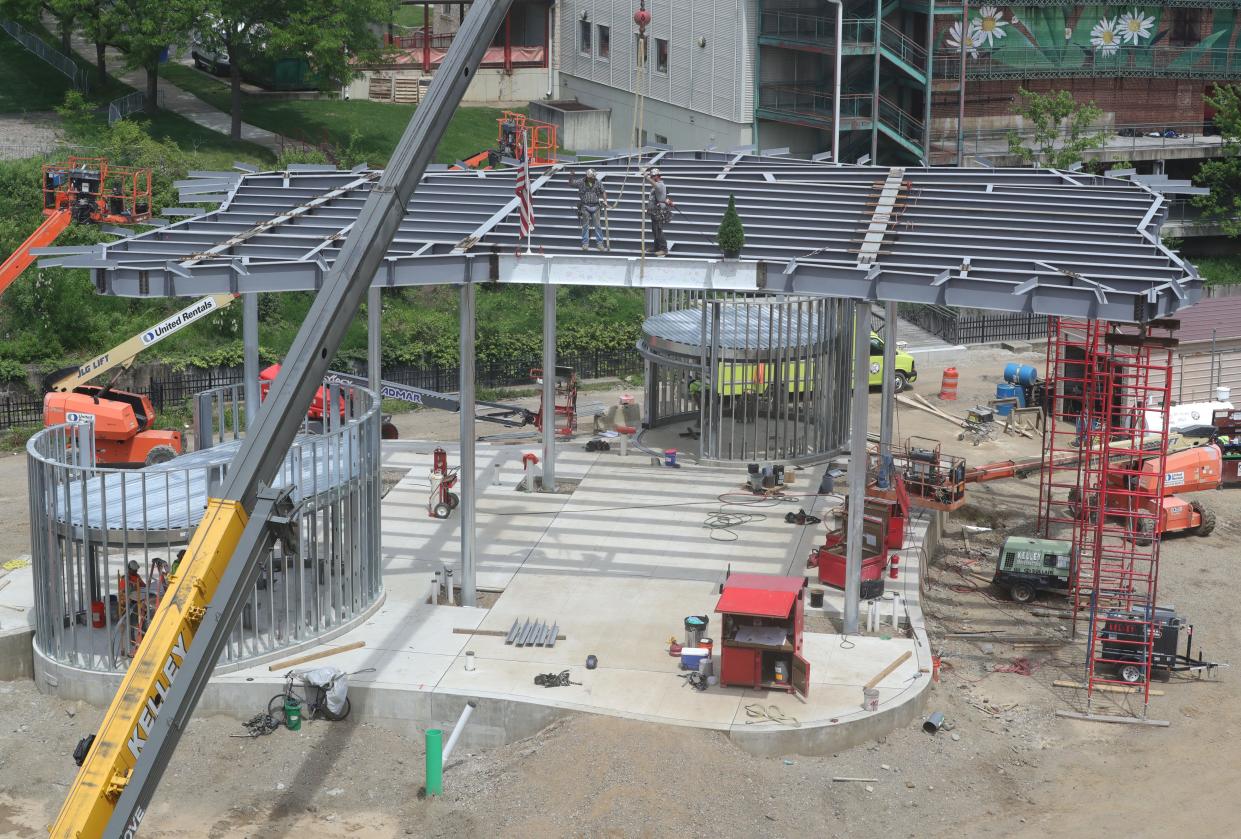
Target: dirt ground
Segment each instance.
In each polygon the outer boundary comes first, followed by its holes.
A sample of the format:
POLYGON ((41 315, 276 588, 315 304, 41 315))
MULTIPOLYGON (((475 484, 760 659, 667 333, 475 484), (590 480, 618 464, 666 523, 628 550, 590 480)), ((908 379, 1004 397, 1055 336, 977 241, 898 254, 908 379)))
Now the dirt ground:
MULTIPOLYGON (((1031 532, 1038 479, 972 486, 969 504, 951 519, 941 553, 932 564, 926 605, 933 641, 944 653, 944 678, 930 690, 929 709, 943 711, 953 727, 932 737, 913 724, 873 744, 820 758, 753 759, 719 734, 583 715, 562 721, 527 740, 477 754, 460 753, 445 772, 445 796, 422 799, 422 733, 354 721, 309 723, 298 734, 281 730, 257 740, 231 738, 242 730, 235 719, 197 718, 189 729, 154 802, 143 835, 220 837, 461 835, 647 837, 670 835, 880 837, 1084 836, 1105 830, 1130 837, 1235 836, 1241 798, 1241 688, 1232 669, 1219 670, 1213 679, 1176 678, 1154 686, 1166 694, 1152 698, 1148 716, 1172 723, 1166 728, 1081 722, 1056 718, 1055 710, 1081 708, 1081 692, 1052 686, 1053 679, 1080 679, 1085 647, 1068 641, 1067 622, 1038 616, 1004 599, 978 578, 1006 534, 1031 532), (1054 646, 1034 650, 943 637, 964 630, 1046 635, 1054 646), (963 524, 993 527, 964 541, 963 524), (873 778, 871 782, 832 782, 838 776, 873 778)), ((39 696, 29 682, 0 683, 0 836, 43 836, 73 777, 72 748, 101 718, 102 710, 39 696)), ((1163 541, 1159 599, 1195 621, 1197 642, 1209 657, 1227 662, 1241 643, 1232 575, 1241 531, 1241 490, 1199 494, 1218 513, 1219 527, 1211 537, 1175 536, 1163 541)), ((1009 353, 973 350, 968 357, 921 362, 917 390, 935 401, 941 367, 956 362, 963 376, 960 410, 992 392, 1009 353)), ((901 410, 901 437, 925 432, 944 439, 974 463, 1036 453, 1038 444, 1018 438, 973 447, 956 441, 946 422, 920 412, 901 410)), ((8 497, 26 486, 0 459, 0 537, 19 544, 25 512, 8 497)), ((425 412, 407 427, 423 436, 454 430, 457 418, 425 412)), ((1037 608, 1059 609, 1064 602, 1044 595, 1037 608)))

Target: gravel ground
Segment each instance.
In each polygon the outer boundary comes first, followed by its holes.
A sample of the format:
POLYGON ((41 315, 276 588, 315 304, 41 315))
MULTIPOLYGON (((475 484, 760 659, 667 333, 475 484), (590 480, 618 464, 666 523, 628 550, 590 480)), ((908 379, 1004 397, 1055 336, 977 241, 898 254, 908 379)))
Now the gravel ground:
POLYGON ((0 115, 0 160, 19 159, 50 151, 58 147, 62 139, 59 130, 59 116, 53 112, 32 112, 24 114, 10 114, 0 115))

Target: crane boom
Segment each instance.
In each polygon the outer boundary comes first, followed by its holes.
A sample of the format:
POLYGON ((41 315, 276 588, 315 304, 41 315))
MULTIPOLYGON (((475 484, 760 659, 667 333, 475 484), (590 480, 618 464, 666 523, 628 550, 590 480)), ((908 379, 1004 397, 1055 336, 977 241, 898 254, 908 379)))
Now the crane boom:
POLYGON ((281 521, 287 499, 269 489, 335 354, 403 219, 411 197, 512 0, 480 0, 472 4, 421 105, 413 115, 381 179, 370 192, 293 343, 284 366, 233 461, 218 497, 210 499, 205 517, 195 531, 182 564, 135 655, 53 827, 55 837, 134 836, 142 825, 151 797, 200 696, 258 571, 261 559, 281 521))
POLYGON ((119 366, 128 366, 137 355, 209 314, 223 310, 233 303, 237 296, 226 293, 206 296, 160 322, 86 362, 58 373, 46 384, 48 390, 55 392, 70 392, 77 388, 119 366))
POLYGON ((6 290, 36 258, 31 250, 48 245, 56 239, 72 222, 72 212, 68 209, 61 209, 50 213, 40 225, 0 266, 0 295, 6 290))

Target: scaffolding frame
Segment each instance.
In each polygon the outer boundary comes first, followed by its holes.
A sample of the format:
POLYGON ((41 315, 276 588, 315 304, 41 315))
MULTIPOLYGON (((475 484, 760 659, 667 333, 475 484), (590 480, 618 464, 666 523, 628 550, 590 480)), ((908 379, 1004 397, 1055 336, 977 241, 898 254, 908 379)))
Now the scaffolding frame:
POLYGON ((1080 624, 1088 627, 1085 669, 1087 715, 1100 685, 1136 686, 1142 699, 1141 715, 1144 719, 1149 705, 1152 657, 1157 627, 1158 573, 1168 441, 1167 410, 1170 403, 1175 321, 1156 321, 1135 326, 1059 318, 1051 323, 1047 353, 1048 417, 1044 432, 1044 464, 1040 487, 1039 530, 1045 538, 1061 538, 1071 528, 1075 565, 1070 590, 1075 638, 1080 624))

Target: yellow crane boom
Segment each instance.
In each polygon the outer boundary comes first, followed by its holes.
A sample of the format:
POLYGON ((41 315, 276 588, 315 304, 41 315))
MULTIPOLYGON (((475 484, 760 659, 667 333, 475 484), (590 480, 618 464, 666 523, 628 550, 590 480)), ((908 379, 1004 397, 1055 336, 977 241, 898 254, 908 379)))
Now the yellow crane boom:
POLYGON ((167 596, 162 601, 93 742, 89 743, 83 764, 51 831, 55 837, 134 837, 144 821, 151 797, 219 657, 273 538, 295 539, 289 511, 289 492, 271 489, 304 416, 405 215, 406 208, 485 52, 513 0, 479 0, 473 3, 419 108, 415 111, 380 180, 369 193, 291 347, 277 379, 249 429, 216 497, 210 499, 167 596))

